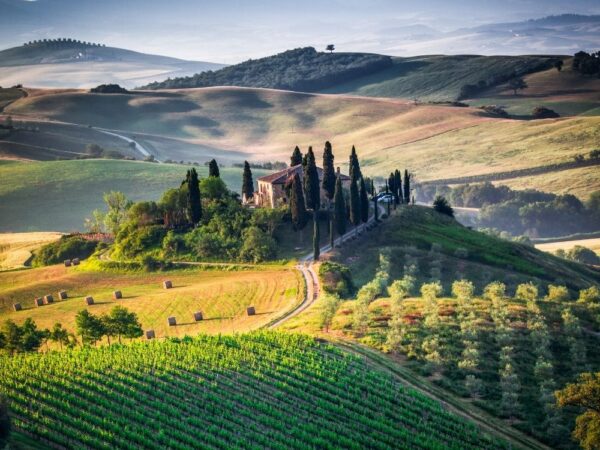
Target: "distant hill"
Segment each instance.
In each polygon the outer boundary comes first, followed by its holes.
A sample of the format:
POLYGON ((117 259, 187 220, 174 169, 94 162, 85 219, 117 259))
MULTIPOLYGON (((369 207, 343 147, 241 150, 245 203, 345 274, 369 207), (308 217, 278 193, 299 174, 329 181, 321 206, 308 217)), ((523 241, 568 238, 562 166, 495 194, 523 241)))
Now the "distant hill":
POLYGON ((181 76, 221 68, 225 65, 201 61, 188 61, 164 56, 147 54, 73 39, 62 38, 50 40, 32 41, 20 46, 0 51, 0 86, 8 86, 18 84, 36 87, 90 87, 104 83, 118 83, 128 88, 160 78, 171 76, 181 76))
POLYGON ((313 47, 306 47, 287 51, 271 56, 254 60, 250 60, 213 72, 207 72, 188 77, 178 78, 149 84, 144 88, 155 89, 192 88, 219 86, 257 87, 313 92, 369 74, 375 73, 392 65, 392 59, 388 56, 363 53, 331 53, 317 52, 313 47))

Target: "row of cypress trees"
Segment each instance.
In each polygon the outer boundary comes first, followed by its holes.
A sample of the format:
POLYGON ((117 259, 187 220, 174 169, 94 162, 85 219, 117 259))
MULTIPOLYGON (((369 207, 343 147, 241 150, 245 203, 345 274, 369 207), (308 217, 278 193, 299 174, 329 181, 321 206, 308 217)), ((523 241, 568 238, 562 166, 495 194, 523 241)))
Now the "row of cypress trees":
POLYGON ((394 203, 397 205, 403 203, 407 204, 411 202, 410 193, 410 186, 411 174, 405 169, 404 175, 404 179, 402 179, 400 172, 397 168, 395 171, 390 173, 386 183, 386 191, 388 191, 393 195, 394 199, 394 203))

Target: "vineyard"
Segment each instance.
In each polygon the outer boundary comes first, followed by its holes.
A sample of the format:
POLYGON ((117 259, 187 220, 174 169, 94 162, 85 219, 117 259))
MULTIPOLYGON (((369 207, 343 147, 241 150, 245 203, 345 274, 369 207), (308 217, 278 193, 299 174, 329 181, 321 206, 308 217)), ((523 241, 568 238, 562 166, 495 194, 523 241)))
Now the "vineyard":
POLYGON ((483 433, 473 425, 445 410, 439 403, 399 384, 385 373, 370 369, 362 359, 303 335, 272 332, 255 332, 250 334, 231 336, 209 336, 108 346, 42 354, 25 354, 0 358, 0 392, 9 399, 15 428, 56 448, 127 449, 140 448, 154 449, 307 448, 396 448, 451 449, 508 448, 505 444, 483 433))

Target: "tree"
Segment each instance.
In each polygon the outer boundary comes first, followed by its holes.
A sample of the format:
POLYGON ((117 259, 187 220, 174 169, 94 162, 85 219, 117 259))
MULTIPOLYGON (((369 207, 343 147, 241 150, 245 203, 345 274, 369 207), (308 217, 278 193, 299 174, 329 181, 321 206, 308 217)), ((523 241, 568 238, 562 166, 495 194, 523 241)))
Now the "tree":
POLYGON ((562 60, 557 60, 556 62, 555 60, 554 67, 558 70, 556 71, 561 72, 564 64, 562 60))
POLYGON ((528 302, 536 302, 538 299, 538 290, 537 286, 530 282, 528 283, 523 283, 518 285, 515 294, 515 298, 528 302))
POLYGON ((33 351, 37 351, 41 346, 44 340, 46 340, 49 334, 48 330, 42 330, 38 329, 36 324, 31 318, 27 318, 21 327, 21 350, 26 352, 33 351))
POLYGON ((356 178, 352 177, 350 185, 350 221, 356 228, 361 222, 361 211, 360 198, 356 178))
POLYGON ((583 449, 588 450, 596 450, 600 448, 600 372, 595 373, 581 373, 576 383, 571 383, 561 390, 555 393, 557 406, 561 408, 568 406, 573 406, 583 409, 583 413, 578 416, 576 420, 576 425, 572 434, 573 438, 577 440, 583 449))
POLYGON ((278 208, 257 208, 252 213, 252 223, 267 232, 272 238, 276 229, 281 224, 286 213, 286 210, 283 206, 278 208))
POLYGON ((209 163, 209 177, 220 177, 220 171, 217 163, 215 159, 212 159, 209 163))
POLYGON ((200 189, 197 170, 193 168, 188 170, 186 179, 187 189, 188 205, 187 207, 188 217, 193 226, 195 226, 200 222, 202 215, 202 209, 200 189))
POLYGON ((313 223, 314 223, 313 232, 313 257, 314 261, 318 261, 320 256, 320 232, 319 223, 316 210, 313 214, 314 214, 314 218, 313 223))
POLYGON ((566 258, 570 260, 578 262, 583 264, 596 265, 600 265, 600 257, 592 250, 583 246, 577 245, 572 248, 566 252, 566 258))
POLYGON ((11 425, 7 401, 2 397, 0 397, 0 449, 4 449, 7 444, 11 430, 11 425))
POLYGON ((355 178, 353 179, 357 180, 362 177, 362 172, 361 174, 360 166, 357 155, 356 150, 354 144, 352 147, 351 154, 349 158, 349 172, 350 178, 355 178))
POLYGON ((396 179, 394 173, 395 172, 391 172, 388 178, 388 183, 389 189, 393 197, 394 205, 396 205, 398 201, 398 199, 397 195, 398 189, 396 185, 396 179))
POLYGON ((408 204, 410 201, 410 193, 411 189, 410 184, 411 175, 409 173, 407 169, 405 169, 404 176, 404 187, 403 185, 404 194, 403 192, 404 202, 408 204))
POLYGON ((11 320, 6 320, 3 325, 2 332, 4 344, 3 346, 6 351, 10 354, 14 354, 22 350, 22 330, 16 323, 11 320))
POLYGON ((320 209, 320 189, 318 173, 314 153, 310 147, 307 154, 307 162, 304 177, 304 187, 306 206, 308 209, 312 209, 315 213, 320 209))
POLYGON ((254 187, 252 174, 250 166, 248 162, 244 161, 243 177, 242 182, 242 197, 247 200, 253 197, 254 191, 254 187))
POLYGON ((101 319, 93 315, 86 310, 82 310, 77 313, 75 320, 77 333, 82 337, 82 344, 94 344, 104 336, 105 332, 104 324, 101 319))
POLYGON ((528 86, 524 79, 518 76, 511 79, 508 84, 510 88, 514 91, 514 95, 516 96, 518 90, 522 90, 527 88, 528 86))
POLYGON ((70 345, 69 332, 63 328, 61 323, 55 323, 51 331, 50 332, 49 339, 54 342, 59 344, 61 351, 64 345, 70 345))
POLYGON ((337 310, 340 303, 340 299, 337 295, 333 294, 328 294, 322 301, 322 305, 320 317, 320 328, 327 332, 329 331, 329 328, 337 310))
POLYGON ((302 185, 299 175, 295 172, 292 181, 290 204, 292 220, 293 225, 295 230, 302 230, 305 226, 308 220, 302 185))
POLYGON ((256 226, 250 226, 243 231, 243 242, 242 247, 240 250, 240 258, 245 261, 249 261, 254 263, 258 263, 272 258, 276 256, 277 249, 277 245, 274 239, 256 226))
POLYGON ((362 222, 365 223, 368 221, 369 215, 369 210, 370 204, 365 183, 364 178, 360 178, 360 183, 359 195, 360 201, 360 214, 362 222))
POLYGON ((303 156, 298 146, 296 146, 291 156, 290 161, 290 166, 292 167, 297 165, 302 164, 303 158, 303 156))
POLYGON ((136 314, 121 306, 115 306, 108 315, 104 316, 103 320, 105 328, 105 332, 113 336, 117 336, 120 344, 122 337, 129 338, 134 338, 142 336, 143 332, 141 325, 136 314))
POLYGON ((338 235, 343 236, 346 232, 346 207, 341 179, 338 175, 336 180, 336 184, 334 198, 334 213, 336 229, 338 235))
POLYGON ((450 205, 446 198, 438 195, 434 200, 433 204, 433 208, 436 212, 447 215, 447 216, 454 217, 454 213, 453 209, 450 205))
MULTIPOLYGON (((397 203, 402 203, 403 201, 403 192, 402 181, 400 172, 397 168, 394 173, 395 181, 396 193, 396 197, 397 203)), ((408 203, 408 199, 407 198, 406 203, 408 203)))
POLYGON ((108 208, 108 212, 106 214, 104 219, 107 230, 113 234, 117 234, 121 225, 126 219, 127 211, 133 203, 125 197, 124 193, 116 191, 111 191, 104 194, 103 199, 108 208))
POLYGON ((332 147, 329 141, 326 141, 323 156, 323 175, 322 186, 330 202, 333 198, 335 193, 335 189, 336 175, 334 165, 334 156, 332 152, 332 147))
POLYGON ((328 44, 326 48, 326 50, 330 52, 331 54, 335 49, 335 48, 334 44, 328 44))

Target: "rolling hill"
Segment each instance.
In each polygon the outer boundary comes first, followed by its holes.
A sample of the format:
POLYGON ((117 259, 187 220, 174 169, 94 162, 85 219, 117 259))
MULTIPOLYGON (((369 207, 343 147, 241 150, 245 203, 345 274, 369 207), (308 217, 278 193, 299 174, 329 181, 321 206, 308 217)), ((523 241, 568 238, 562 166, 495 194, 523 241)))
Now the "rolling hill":
POLYGON ((448 411, 439 403, 412 389, 405 387, 386 371, 370 367, 363 359, 305 336, 270 332, 261 332, 230 337, 209 336, 51 353, 44 355, 17 355, 13 358, 2 356, 0 367, 0 390, 6 393, 14 411, 16 429, 56 447, 119 448, 246 448, 303 448, 327 447, 357 449, 366 447, 384 449, 400 445, 412 448, 489 449, 509 448, 507 443, 478 429, 475 425, 448 411))
POLYGON ((0 51, 0 86, 10 86, 20 84, 33 87, 58 88, 86 88, 105 83, 117 83, 129 88, 166 77, 179 76, 219 69, 225 65, 200 61, 187 61, 164 56, 144 54, 139 52, 69 39, 57 39, 53 40, 36 41, 0 51))

